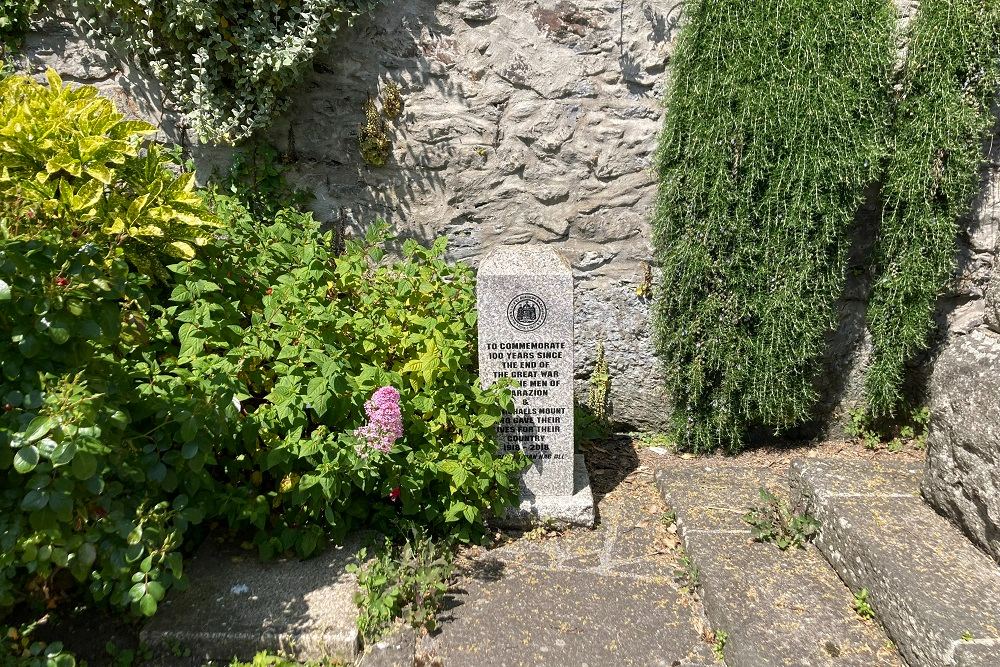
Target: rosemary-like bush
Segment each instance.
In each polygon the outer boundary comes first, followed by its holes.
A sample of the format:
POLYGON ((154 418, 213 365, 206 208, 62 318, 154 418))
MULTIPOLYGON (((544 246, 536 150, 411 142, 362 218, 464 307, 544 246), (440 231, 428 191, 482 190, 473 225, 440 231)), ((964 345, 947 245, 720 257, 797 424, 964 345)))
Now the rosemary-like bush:
POLYGON ((673 419, 678 445, 692 450, 737 449, 751 426, 788 427, 806 418, 817 397, 813 384, 826 333, 833 325, 833 306, 842 289, 849 230, 867 184, 875 181, 885 152, 895 15, 885 0, 731 0, 727 2, 696 0, 687 4, 688 23, 680 38, 668 90, 666 118, 657 156, 660 190, 653 237, 664 276, 657 303, 655 329, 674 402, 673 419))
POLYGON ((922 0, 912 34, 883 189, 884 210, 877 247, 878 273, 868 310, 868 324, 873 340, 873 357, 866 379, 866 396, 871 417, 880 417, 892 413, 899 403, 906 361, 924 348, 931 330, 936 299, 946 287, 955 267, 957 224, 960 217, 967 214, 978 188, 984 135, 995 121, 990 107, 1000 85, 1000 4, 994 0, 922 0))

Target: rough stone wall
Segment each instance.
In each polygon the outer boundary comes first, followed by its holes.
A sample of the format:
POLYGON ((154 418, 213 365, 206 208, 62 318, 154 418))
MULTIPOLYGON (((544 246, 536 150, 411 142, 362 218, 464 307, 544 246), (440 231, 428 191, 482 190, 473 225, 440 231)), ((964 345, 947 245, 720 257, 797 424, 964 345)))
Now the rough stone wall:
POLYGON ((930 384, 930 403, 933 416, 928 441, 928 453, 922 488, 925 498, 941 513, 955 521, 976 543, 1000 562, 1000 335, 983 326, 951 340, 938 359, 930 384))
MULTIPOLYGON (((661 102, 669 58, 681 16, 680 0, 452 0, 398 0, 384 4, 336 43, 292 95, 293 102, 268 137, 291 161, 293 179, 317 193, 315 212, 321 220, 356 231, 378 216, 391 221, 402 234, 425 240, 447 233, 452 257, 475 264, 484 252, 496 244, 553 243, 572 264, 576 277, 578 398, 584 398, 598 340, 603 340, 612 377, 611 394, 615 418, 639 428, 661 429, 669 413, 660 368, 654 355, 649 322, 650 303, 639 295, 652 259, 649 225, 657 187, 650 166, 662 115, 661 102), (362 102, 388 79, 399 83, 407 108, 394 133, 390 164, 378 169, 365 166, 357 151, 357 129, 363 119, 362 102)), ((44 16, 26 46, 23 68, 37 72, 49 64, 74 82, 95 84, 127 110, 162 127, 162 137, 189 145, 204 174, 226 161, 227 151, 198 146, 174 114, 164 111, 159 88, 85 40, 55 9, 44 16)), ((863 215, 836 331, 831 332, 827 371, 820 377, 821 422, 844 423, 848 409, 858 404, 868 344, 863 329, 868 279, 864 263, 879 210, 874 200, 863 215)), ((956 288, 941 303, 941 321, 950 336, 965 334, 985 324, 987 311, 985 296, 1000 227, 1000 138, 996 140, 982 194, 962 236, 956 288)), ((915 2, 900 0, 902 20, 912 17, 915 2)))
POLYGON ((1000 246, 1000 126, 987 148, 991 159, 983 180, 982 193, 976 204, 975 223, 968 232, 969 241, 962 249, 956 289, 945 312, 950 335, 939 345, 928 383, 928 400, 932 414, 922 491, 926 499, 939 512, 959 525, 973 541, 1000 562, 1000 272, 995 265, 1000 246))
POLYGON ((680 8, 674 0, 552 2, 463 0, 456 3, 404 0, 384 5, 369 22, 340 42, 321 62, 272 136, 276 143, 295 154, 297 177, 319 193, 318 216, 333 221, 343 208, 348 225, 360 226, 380 215, 411 235, 425 240, 446 233, 452 257, 475 264, 485 251, 497 244, 542 243, 555 245, 572 264, 576 278, 578 396, 584 398, 598 340, 604 341, 612 379, 612 401, 616 418, 647 429, 663 425, 667 403, 650 338, 647 304, 635 294, 652 256, 648 226, 656 189, 650 166, 661 116, 663 73, 680 8), (369 169, 358 162, 355 137, 364 98, 382 79, 400 83, 407 108, 395 135, 393 157, 385 168, 369 169))

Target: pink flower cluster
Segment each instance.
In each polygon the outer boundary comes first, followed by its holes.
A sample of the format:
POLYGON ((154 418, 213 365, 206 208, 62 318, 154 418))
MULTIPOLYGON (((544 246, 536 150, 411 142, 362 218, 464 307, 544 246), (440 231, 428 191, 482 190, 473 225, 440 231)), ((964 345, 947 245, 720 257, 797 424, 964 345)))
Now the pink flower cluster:
MULTIPOLYGON (((400 394, 393 386, 379 388, 366 403, 365 407, 368 423, 354 431, 355 435, 365 440, 370 448, 383 452, 389 452, 394 444, 403 434, 403 426, 400 405, 400 394)), ((359 454, 364 455, 364 450, 359 448, 359 454)))

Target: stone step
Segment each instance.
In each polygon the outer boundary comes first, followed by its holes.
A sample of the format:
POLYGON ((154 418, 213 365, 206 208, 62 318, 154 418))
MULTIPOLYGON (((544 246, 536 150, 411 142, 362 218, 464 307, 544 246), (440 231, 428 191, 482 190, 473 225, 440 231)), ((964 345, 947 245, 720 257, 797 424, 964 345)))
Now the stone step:
POLYGON ((814 546, 782 552, 772 544, 754 542, 743 516, 758 499, 761 485, 780 492, 784 480, 770 470, 734 466, 698 466, 663 469, 656 472, 656 482, 669 508, 676 513, 678 527, 686 553, 698 570, 699 589, 708 618, 715 630, 729 635, 724 650, 726 663, 732 667, 765 667, 773 665, 833 665, 840 666, 901 665, 902 660, 877 623, 863 621, 852 608, 852 595, 814 546))
POLYGON ((187 567, 188 585, 185 590, 172 591, 140 633, 141 643, 151 649, 155 659, 153 663, 175 667, 200 666, 212 661, 226 665, 234 658, 250 661, 258 651, 279 652, 303 661, 329 661, 351 664, 359 652, 360 640, 356 624, 358 615, 353 599, 357 586, 355 575, 347 571, 347 565, 355 560, 362 538, 354 535, 344 546, 330 547, 317 557, 308 560, 286 559, 261 562, 254 552, 248 552, 231 543, 207 540, 187 567), (186 658, 176 656, 176 647, 185 648, 186 658))
POLYGON ((869 603, 910 666, 1000 666, 1000 568, 922 500, 919 493, 920 467, 915 466, 839 461, 800 460, 793 463, 789 479, 797 506, 813 515, 821 524, 816 544, 852 591, 867 589, 869 603))

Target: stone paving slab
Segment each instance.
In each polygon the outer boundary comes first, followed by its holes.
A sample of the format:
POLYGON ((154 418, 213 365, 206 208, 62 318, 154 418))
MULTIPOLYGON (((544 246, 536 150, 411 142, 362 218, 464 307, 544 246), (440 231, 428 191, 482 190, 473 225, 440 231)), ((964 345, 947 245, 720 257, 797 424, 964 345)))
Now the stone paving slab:
POLYGON ((594 475, 601 520, 593 529, 576 529, 545 537, 522 536, 474 556, 458 583, 438 632, 423 641, 416 651, 440 659, 446 667, 539 667, 666 666, 686 667, 719 665, 704 638, 706 624, 699 602, 672 579, 678 567, 678 541, 663 522, 665 508, 652 482, 652 473, 641 467, 624 476, 594 475))
POLYGON ((852 595, 814 547, 781 551, 771 544, 754 543, 743 517, 749 507, 757 502, 762 484, 780 492, 780 479, 770 470, 727 465, 662 469, 657 472, 657 483, 668 506, 675 512, 685 549, 699 571, 699 585, 708 617, 714 628, 729 634, 725 650, 726 663, 734 667, 765 667, 775 665, 821 665, 882 666, 901 665, 900 656, 877 624, 861 620, 851 607, 852 595))
POLYGON ((191 561, 187 569, 189 585, 185 591, 167 596, 156 614, 141 632, 140 639, 158 654, 170 656, 172 645, 190 649, 190 665, 201 665, 210 660, 227 664, 234 657, 249 661, 257 651, 280 652, 300 660, 332 660, 352 663, 359 650, 359 637, 356 625, 357 613, 353 600, 357 578, 344 570, 357 552, 361 542, 355 540, 342 547, 331 547, 319 556, 305 561, 281 560, 263 563, 254 554, 232 546, 208 542, 191 561))
POLYGON ((748 509, 758 501, 760 487, 776 484, 777 479, 775 475, 764 469, 736 466, 691 466, 657 471, 656 481, 661 494, 669 507, 677 513, 678 525, 685 531, 711 530, 716 531, 731 530, 748 534, 749 530, 742 517, 748 509))
POLYGON ((445 612, 442 634, 433 642, 437 654, 448 667, 583 666, 708 665, 716 663, 691 619, 691 599, 666 580, 555 569, 499 568, 495 577, 466 578, 451 610, 445 612))
POLYGON ((910 466, 876 466, 863 462, 836 462, 800 460, 793 463, 790 473, 798 504, 818 519, 822 527, 816 543, 841 577, 853 590, 868 589, 872 607, 910 665, 1000 665, 1000 567, 972 544, 955 527, 925 504, 919 494, 919 471, 910 466))

